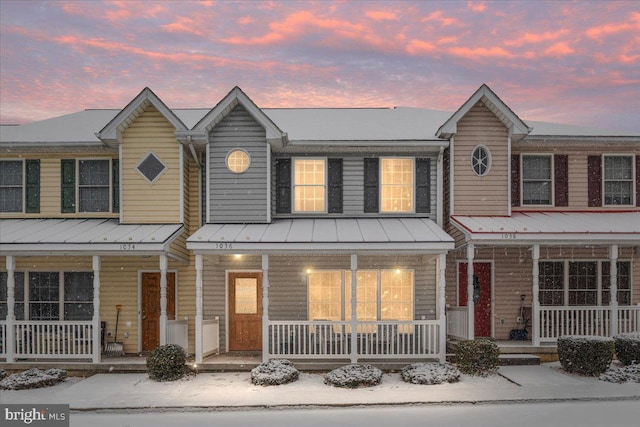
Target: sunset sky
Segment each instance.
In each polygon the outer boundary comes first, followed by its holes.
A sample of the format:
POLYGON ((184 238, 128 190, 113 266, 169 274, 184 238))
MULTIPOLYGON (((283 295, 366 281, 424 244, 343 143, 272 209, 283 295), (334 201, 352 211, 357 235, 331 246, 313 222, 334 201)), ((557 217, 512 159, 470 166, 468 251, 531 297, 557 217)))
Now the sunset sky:
POLYGON ((4 124, 28 122, 90 108, 122 108, 147 85, 171 108, 193 107, 212 108, 233 86, 239 86, 261 107, 382 107, 405 106, 454 111, 483 83, 487 83, 521 118, 640 132, 640 2, 636 1, 527 1, 405 1, 240 1, 24 1, 0 0, 0 122, 4 124))

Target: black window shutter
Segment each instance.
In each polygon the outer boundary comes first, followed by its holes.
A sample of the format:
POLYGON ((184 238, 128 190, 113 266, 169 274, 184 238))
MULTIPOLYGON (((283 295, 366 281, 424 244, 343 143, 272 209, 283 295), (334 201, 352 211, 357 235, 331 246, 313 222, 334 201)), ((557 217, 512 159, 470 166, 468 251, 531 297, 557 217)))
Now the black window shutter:
POLYGON ((61 213, 76 213, 76 203, 75 196, 76 192, 75 183, 75 159, 63 159, 61 162, 61 213))
POLYGON ((602 158, 598 155, 593 156, 588 156, 588 207, 598 207, 602 206, 602 158))
POLYGON ((520 206, 520 155, 512 155, 511 158, 511 206, 516 207, 520 206))
POLYGON ((112 162, 112 212, 119 212, 119 159, 113 159, 112 162))
POLYGON ((328 213, 343 213, 343 159, 328 159, 328 213))
POLYGON ((364 213, 378 213, 379 209, 379 158, 364 158, 364 213))
POLYGON ((291 213, 291 159, 276 159, 276 213, 291 213))
POLYGON ((569 206, 568 177, 568 155, 554 155, 554 190, 555 206, 564 207, 569 206))
POLYGON ((636 165, 635 185, 636 187, 636 206, 640 208, 640 155, 636 155, 635 159, 636 165))
POLYGON ((26 160, 26 213, 40 213, 40 160, 26 160))
POLYGON ((431 193, 430 189, 431 165, 431 158, 416 158, 416 186, 415 191, 416 207, 416 213, 430 213, 430 205, 431 193))

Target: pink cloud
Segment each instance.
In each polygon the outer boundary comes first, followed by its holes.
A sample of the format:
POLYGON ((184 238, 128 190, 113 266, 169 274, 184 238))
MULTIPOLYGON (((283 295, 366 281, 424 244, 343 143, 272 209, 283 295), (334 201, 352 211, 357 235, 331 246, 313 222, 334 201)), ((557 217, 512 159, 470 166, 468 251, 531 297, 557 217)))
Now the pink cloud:
POLYGON ((546 56, 561 57, 572 54, 576 51, 567 44, 563 42, 559 42, 552 45, 543 51, 546 56))
POLYGON ((548 32, 538 33, 528 32, 521 36, 513 40, 509 40, 505 42, 505 45, 510 46, 521 46, 524 44, 533 44, 554 40, 569 33, 569 29, 561 29, 554 32, 548 32))
POLYGON ((484 12, 486 9, 486 4, 483 2, 477 2, 469 1, 466 6, 474 12, 479 12, 477 13, 484 12))
POLYGON ((204 35, 204 31, 198 28, 197 23, 191 18, 186 17, 182 16, 178 16, 174 22, 160 26, 168 32, 173 33, 183 33, 192 34, 200 36, 204 35))
POLYGON ((418 55, 432 53, 436 51, 436 46, 431 43, 426 41, 413 39, 407 44, 405 49, 409 54, 414 55, 418 55))
POLYGON ((368 17, 376 21, 393 20, 398 20, 398 19, 397 15, 393 12, 381 11, 368 11, 364 14, 368 17))
POLYGON ((458 19, 445 17, 443 15, 443 11, 439 10, 431 13, 426 17, 422 19, 423 22, 427 22, 434 21, 440 23, 442 27, 445 27, 459 23, 458 19))
POLYGON ((614 23, 610 23, 589 28, 585 32, 587 36, 594 39, 601 40, 605 37, 622 32, 635 31, 640 31, 640 12, 632 12, 628 22, 614 23))
POLYGON ((461 47, 451 47, 447 49, 447 52, 452 55, 469 59, 488 58, 511 58, 515 56, 508 51, 501 47, 496 46, 488 48, 481 47, 477 48, 461 47))
POLYGON ((243 16, 245 17, 241 17, 237 20, 238 24, 243 25, 253 24, 254 20, 251 16, 243 16))

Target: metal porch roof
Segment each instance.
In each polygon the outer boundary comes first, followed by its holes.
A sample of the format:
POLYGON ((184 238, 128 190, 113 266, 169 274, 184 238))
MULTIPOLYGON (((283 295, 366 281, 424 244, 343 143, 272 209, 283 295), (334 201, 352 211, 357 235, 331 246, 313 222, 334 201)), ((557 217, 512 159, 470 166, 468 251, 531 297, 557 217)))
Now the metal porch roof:
POLYGON ((0 224, 0 251, 1 255, 76 254, 117 255, 157 255, 167 253, 173 240, 180 235, 183 228, 182 224, 121 224, 115 219, 1 219, 0 224))
POLYGON ((202 227, 187 240, 187 248, 199 253, 231 253, 254 252, 258 253, 297 252, 329 252, 333 253, 378 252, 388 253, 394 251, 421 253, 442 253, 454 248, 454 240, 430 219, 416 218, 376 218, 298 219, 279 219, 267 224, 207 224, 202 227))
POLYGON ((640 244, 640 211, 631 212, 515 212, 509 217, 487 216, 468 216, 456 215, 452 216, 452 223, 465 234, 466 240, 478 243, 488 243, 504 245, 533 244, 540 244, 551 243, 555 245, 566 244, 627 244, 636 245, 640 244))

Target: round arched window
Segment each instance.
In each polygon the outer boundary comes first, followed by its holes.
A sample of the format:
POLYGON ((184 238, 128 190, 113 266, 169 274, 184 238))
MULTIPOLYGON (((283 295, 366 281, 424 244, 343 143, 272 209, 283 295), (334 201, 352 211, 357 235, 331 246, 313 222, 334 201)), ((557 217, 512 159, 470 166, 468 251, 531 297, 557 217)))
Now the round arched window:
POLYGON ((250 163, 250 157, 248 153, 244 150, 240 149, 234 149, 228 153, 226 161, 227 168, 234 173, 242 173, 246 171, 249 167, 250 163))
POLYGON ((489 150, 486 146, 482 145, 477 145, 473 150, 471 158, 471 165, 474 172, 479 176, 485 176, 489 172, 491 165, 491 155, 489 150))

